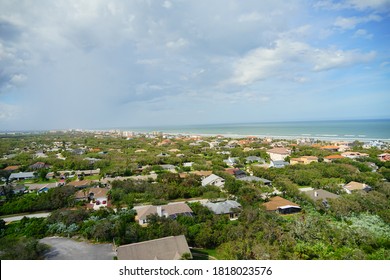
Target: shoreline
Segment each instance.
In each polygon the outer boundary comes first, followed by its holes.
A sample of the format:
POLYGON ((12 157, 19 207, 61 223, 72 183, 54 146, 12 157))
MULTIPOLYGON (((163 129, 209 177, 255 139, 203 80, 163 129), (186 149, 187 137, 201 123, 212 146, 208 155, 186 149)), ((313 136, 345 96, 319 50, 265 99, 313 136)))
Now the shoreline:
MULTIPOLYGON (((162 133, 164 135, 172 135, 177 136, 181 135, 195 137, 193 136, 210 137, 215 137, 220 135, 227 138, 238 139, 251 137, 262 138, 270 138, 274 140, 288 140, 309 139, 325 141, 358 141, 362 142, 379 141, 386 142, 390 143, 390 138, 380 138, 356 137, 348 135, 345 137, 337 135, 313 135, 309 134, 295 135, 281 135, 259 134, 249 134, 227 133, 206 133, 184 132, 176 132, 162 131, 158 131, 158 133, 162 133)), ((139 134, 151 134, 157 131, 130 131, 139 134)))

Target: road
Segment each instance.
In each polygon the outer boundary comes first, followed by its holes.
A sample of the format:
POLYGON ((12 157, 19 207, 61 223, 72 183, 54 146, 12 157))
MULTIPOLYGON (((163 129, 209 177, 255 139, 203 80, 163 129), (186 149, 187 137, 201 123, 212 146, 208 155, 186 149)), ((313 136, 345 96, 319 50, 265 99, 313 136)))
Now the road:
POLYGON ((7 223, 20 220, 25 217, 32 218, 44 218, 48 217, 51 213, 52 212, 46 212, 44 213, 28 214, 15 216, 0 218, 2 219, 7 223))

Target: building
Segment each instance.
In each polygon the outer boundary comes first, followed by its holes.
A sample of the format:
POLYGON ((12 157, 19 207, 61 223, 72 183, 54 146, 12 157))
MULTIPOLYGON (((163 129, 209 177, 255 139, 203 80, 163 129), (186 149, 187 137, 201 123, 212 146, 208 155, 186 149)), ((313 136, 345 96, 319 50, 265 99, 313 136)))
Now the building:
POLYGON ((328 163, 332 162, 336 160, 344 159, 344 157, 340 155, 330 155, 325 157, 324 158, 324 162, 328 163))
POLYGON ((341 153, 341 156, 345 158, 355 159, 357 158, 366 157, 370 156, 366 153, 354 152, 345 152, 341 153))
POLYGON ((266 206, 265 207, 267 211, 275 211, 281 214, 287 214, 296 213, 301 211, 301 209, 299 205, 294 203, 279 196, 275 196, 275 197, 270 198, 270 200, 262 205, 266 206))
POLYGON ((289 163, 285 161, 279 160, 275 161, 271 160, 269 167, 272 168, 270 167, 277 168, 282 168, 288 165, 289 165, 289 163))
POLYGON ((225 180, 221 177, 218 176, 214 174, 211 174, 211 175, 207 177, 202 180, 202 185, 203 187, 209 185, 216 186, 220 188, 223 188, 225 183, 225 180))
POLYGON ((272 161, 284 161, 286 157, 290 155, 291 154, 291 150, 284 148, 275 148, 267 150, 267 153, 270 157, 272 161))
POLYGON ((390 154, 388 153, 383 153, 379 155, 378 154, 378 159, 381 161, 390 161, 390 154))
POLYGON ((188 246, 188 244, 184 235, 180 235, 178 236, 173 236, 157 239, 142 242, 119 246, 117 249, 117 256, 118 260, 178 260, 182 258, 186 253, 191 259, 192 257, 191 252, 188 246))
POLYGON ((136 221, 137 219, 140 225, 145 225, 145 227, 148 223, 148 216, 153 215, 158 215, 159 217, 163 217, 175 219, 178 215, 192 216, 193 212, 192 210, 187 204, 183 203, 173 203, 173 204, 154 206, 153 205, 144 207, 137 209, 137 212, 136 221))
POLYGON ((327 146, 323 146, 322 145, 321 150, 324 150, 334 152, 338 152, 339 150, 339 146, 331 145, 325 145, 327 146))
POLYGON ((347 184, 343 186, 343 188, 346 192, 346 193, 350 194, 354 191, 358 191, 358 190, 362 191, 366 191, 367 192, 372 190, 373 189, 369 186, 363 183, 352 181, 347 184))
POLYGON ((237 179, 241 181, 252 182, 260 182, 264 184, 265 185, 269 186, 273 183, 271 181, 263 178, 261 178, 254 176, 247 176, 243 177, 237 179))
POLYGON ((214 202, 208 202, 203 205, 205 206, 211 210, 214 214, 219 215, 226 215, 232 220, 237 219, 239 214, 241 211, 241 204, 235 201, 231 200, 227 200, 225 201, 212 203, 214 202))
POLYGON ((252 163, 256 162, 261 163, 265 163, 265 160, 259 157, 255 156, 249 156, 245 158, 247 164, 248 163, 252 163))
POLYGON ((93 187, 95 188, 83 189, 78 191, 75 195, 75 199, 79 201, 88 201, 89 205, 86 206, 95 210, 97 210, 103 207, 107 207, 108 205, 108 192, 109 190, 105 188, 101 188, 93 187))
POLYGON ((301 156, 303 157, 296 158, 292 158, 290 159, 290 163, 291 165, 300 164, 309 164, 313 162, 318 162, 318 157, 312 156, 301 156))
POLYGON ((32 179, 36 177, 34 173, 35 172, 21 172, 17 173, 12 173, 9 178, 10 182, 12 180, 19 180, 32 179))
POLYGON ((308 197, 315 201, 322 201, 322 203, 325 207, 329 207, 328 199, 336 199, 340 196, 322 189, 314 189, 312 190, 303 191, 308 197))

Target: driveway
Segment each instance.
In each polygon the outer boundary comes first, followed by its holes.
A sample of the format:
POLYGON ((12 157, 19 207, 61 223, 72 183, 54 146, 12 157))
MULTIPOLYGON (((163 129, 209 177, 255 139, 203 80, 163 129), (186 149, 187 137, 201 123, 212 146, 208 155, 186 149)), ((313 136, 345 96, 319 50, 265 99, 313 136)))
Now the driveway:
POLYGON ((47 237, 40 240, 40 242, 48 245, 51 247, 48 253, 47 252, 44 259, 51 260, 113 260, 114 256, 116 256, 116 253, 112 244, 93 244, 85 242, 81 242, 73 240, 68 238, 56 237, 47 237))

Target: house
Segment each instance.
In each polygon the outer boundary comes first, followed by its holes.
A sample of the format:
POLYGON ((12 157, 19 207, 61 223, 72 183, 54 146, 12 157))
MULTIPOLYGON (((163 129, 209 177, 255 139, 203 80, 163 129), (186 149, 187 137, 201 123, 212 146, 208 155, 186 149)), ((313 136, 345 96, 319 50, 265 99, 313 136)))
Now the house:
POLYGON ((357 158, 366 157, 370 156, 366 153, 354 152, 343 152, 345 153, 341 153, 341 156, 345 158, 355 159, 357 158))
POLYGON ((194 163, 192 162, 185 162, 184 164, 183 162, 183 167, 190 167, 191 168, 192 167, 194 163))
POLYGON ((249 156, 245 158, 247 164, 248 163, 255 163, 253 162, 265 163, 265 160, 259 157, 255 156, 249 156))
POLYGON ((117 256, 118 260, 177 260, 181 259, 184 254, 189 254, 190 258, 192 257, 188 244, 184 235, 177 236, 173 236, 156 239, 142 242, 119 246, 117 249, 117 256))
POLYGON ((351 182, 343 186, 343 189, 347 192, 345 193, 351 194, 353 191, 362 190, 367 192, 372 190, 373 189, 369 186, 363 183, 352 181, 351 182))
POLYGON ((50 166, 43 162, 37 162, 35 163, 31 165, 30 164, 30 169, 35 170, 43 169, 45 168, 49 168, 50 166))
POLYGON ((281 160, 275 161, 271 160, 269 167, 272 168, 270 167, 278 168, 282 168, 288 165, 289 165, 289 163, 281 160))
POLYGON ((21 167, 19 166, 8 166, 2 170, 7 171, 8 171, 12 172, 17 170, 21 167))
POLYGON ((161 153, 156 156, 158 157, 169 157, 169 154, 165 153, 161 153))
POLYGON ((35 153, 34 157, 37 158, 47 158, 48 157, 43 151, 39 151, 35 153))
POLYGON ((212 173, 212 171, 193 171, 189 173, 202 177, 203 178, 204 178, 211 175, 212 173))
POLYGON ((27 192, 27 187, 24 185, 14 185, 16 186, 12 186, 11 191, 12 189, 13 194, 22 194, 26 192, 27 192))
POLYGON ((320 149, 333 152, 338 152, 339 150, 339 146, 331 145, 325 145, 327 146, 322 146, 320 149))
POLYGON ((242 177, 237 180, 249 182, 261 182, 265 185, 266 185, 270 186, 272 183, 271 181, 263 178, 261 178, 254 176, 244 176, 246 177, 242 177))
POLYGON ((34 173, 35 172, 21 172, 17 173, 12 173, 9 178, 10 182, 12 180, 19 180, 32 179, 36 177, 34 173))
POLYGON ((247 175, 243 170, 236 168, 228 168, 224 170, 226 171, 225 172, 231 175, 235 176, 236 179, 241 178, 247 176, 247 175))
POLYGON ((148 223, 148 216, 151 215, 158 215, 159 217, 163 217, 175 219, 178 215, 192 216, 193 212, 192 210, 187 204, 183 203, 173 203, 173 204, 154 206, 152 205, 140 208, 137 209, 137 215, 135 219, 138 220, 139 224, 141 225, 145 225, 145 227, 148 223))
POLYGON ((202 180, 202 186, 212 185, 221 188, 225 187, 224 186, 225 180, 221 177, 218 176, 214 174, 212 174, 202 180))
POLYGON ((241 206, 238 202, 231 200, 227 200, 225 201, 212 203, 214 202, 208 202, 203 205, 205 206, 211 210, 214 214, 219 215, 227 215, 231 220, 236 219, 237 219, 239 214, 241 210, 241 206))
POLYGON ((308 197, 315 201, 322 201, 322 202, 325 207, 329 207, 328 199, 336 199, 340 196, 322 189, 314 189, 312 190, 308 190, 304 192, 308 197))
POLYGON ((275 211, 281 214, 289 214, 298 212, 302 211, 299 205, 294 203, 279 196, 275 196, 275 197, 270 198, 270 200, 262 205, 266 206, 265 207, 267 211, 275 211))
POLYGON ((108 189, 104 188, 93 187, 93 188, 86 189, 80 190, 75 194, 75 199, 78 201, 89 201, 89 205, 86 205, 90 208, 94 208, 92 209, 97 210, 100 208, 109 206, 108 205, 108 189))
POLYGON ((222 161, 225 163, 229 166, 235 166, 233 165, 237 164, 238 158, 234 158, 230 157, 227 159, 222 161))
POLYGON ((388 153, 383 153, 379 155, 378 154, 378 159, 381 161, 390 161, 390 154, 388 153))
POLYGON ((344 159, 344 157, 340 155, 330 155, 325 157, 324 158, 324 162, 328 163, 332 162, 336 160, 344 159))
POLYGON ((281 147, 277 147, 279 148, 275 148, 267 150, 267 153, 270 157, 272 161, 284 161, 286 157, 290 155, 291 154, 291 150, 281 147))
POLYGON ((313 162, 318 162, 318 157, 312 156, 301 156, 303 157, 296 158, 292 158, 290 159, 290 163, 291 165, 300 164, 309 164, 313 162))
POLYGON ((168 164, 162 164, 164 165, 159 165, 166 171, 168 171, 174 173, 176 172, 176 167, 174 165, 168 164))

